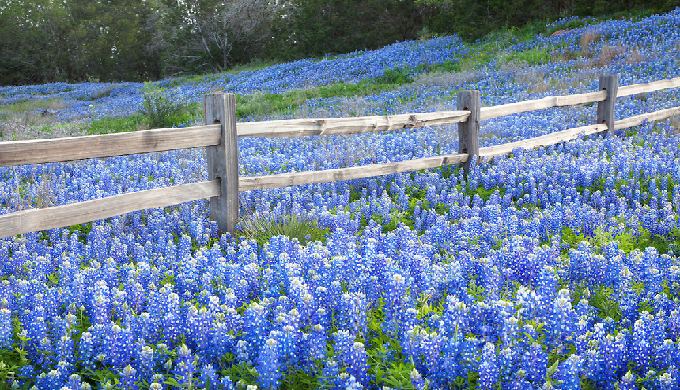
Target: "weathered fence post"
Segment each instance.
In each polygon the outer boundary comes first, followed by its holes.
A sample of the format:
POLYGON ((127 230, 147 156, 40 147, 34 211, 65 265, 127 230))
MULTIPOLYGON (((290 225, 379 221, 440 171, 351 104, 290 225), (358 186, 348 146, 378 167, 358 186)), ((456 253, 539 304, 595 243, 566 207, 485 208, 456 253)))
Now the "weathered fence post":
POLYGON ((610 133, 614 135, 615 117, 615 106, 619 83, 619 78, 618 73, 614 75, 602 75, 599 79, 599 89, 606 91, 606 98, 604 101, 598 102, 597 111, 597 124, 607 124, 608 130, 603 133, 603 137, 610 133))
POLYGON ((219 179, 221 192, 220 196, 210 198, 210 218, 216 221, 221 232, 233 233, 238 219, 239 206, 238 169, 238 155, 236 125, 235 98, 233 94, 216 93, 203 96, 205 125, 221 123, 221 137, 219 145, 207 147, 207 159, 209 180, 219 179))
POLYGON ((480 91, 474 90, 459 91, 457 95, 457 110, 470 111, 470 115, 466 122, 458 122, 459 138, 459 142, 458 153, 470 155, 467 161, 462 164, 465 176, 469 173, 472 156, 479 156, 479 139, 480 121, 481 99, 480 91))

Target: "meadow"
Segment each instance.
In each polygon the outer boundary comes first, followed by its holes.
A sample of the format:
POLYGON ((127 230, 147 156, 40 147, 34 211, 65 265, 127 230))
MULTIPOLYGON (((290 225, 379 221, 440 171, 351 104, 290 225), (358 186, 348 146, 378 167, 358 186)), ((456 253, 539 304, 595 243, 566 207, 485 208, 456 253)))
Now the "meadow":
MULTIPOLYGON (((601 136, 594 135, 539 150, 516 149, 511 156, 477 161, 466 178, 457 166, 357 180, 242 193, 238 235, 221 234, 208 216, 207 200, 142 211, 90 223, 0 239, 0 386, 21 389, 398 389, 680 389, 680 117, 601 136)), ((680 76, 680 8, 667 14, 616 20, 566 18, 550 24, 538 35, 496 34, 469 46, 453 36, 398 43, 379 49, 210 75, 185 76, 153 83, 95 83, 0 87, 0 138, 12 140, 137 130, 149 126, 144 101, 161 98, 176 109, 167 124, 180 127, 202 122, 199 99, 216 89, 236 93, 239 121, 311 117, 338 117, 455 110, 457 90, 479 89, 485 106, 550 96, 597 91, 600 74, 619 74, 621 86, 680 76)), ((74 162, 0 168, 0 214, 36 207, 45 207, 207 179, 205 150, 195 149, 74 162)), ((238 139, 241 176, 336 168, 425 157, 458 151, 456 125, 346 136, 238 139)), ((593 104, 523 113, 482 122, 480 145, 491 146, 594 123, 596 108, 593 104)), ((672 89, 617 99, 617 119, 680 105, 680 90, 672 89)))

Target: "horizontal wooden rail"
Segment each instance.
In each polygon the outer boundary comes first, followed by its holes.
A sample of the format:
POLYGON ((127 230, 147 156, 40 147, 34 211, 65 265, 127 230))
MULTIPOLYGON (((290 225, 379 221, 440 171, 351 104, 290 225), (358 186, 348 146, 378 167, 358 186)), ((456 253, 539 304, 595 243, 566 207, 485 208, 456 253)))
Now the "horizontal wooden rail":
POLYGON ((480 148, 480 157, 490 157, 509 154, 517 148, 531 149, 548 146, 575 139, 580 136, 593 134, 605 131, 609 128, 606 124, 596 124, 582 127, 568 129, 541 136, 508 143, 487 147, 480 148))
POLYGON ((541 99, 512 103, 501 105, 481 108, 481 120, 485 120, 508 115, 525 112, 556 107, 570 106, 574 105, 597 102, 606 100, 606 91, 597 91, 588 93, 563 96, 549 96, 541 99))
MULTIPOLYGON (((552 145, 578 138, 578 137, 603 132, 607 130, 607 124, 597 124, 569 129, 541 136, 494 146, 480 148, 480 157, 490 157, 509 154, 516 148, 533 149, 552 145)), ((615 129, 617 130, 637 126, 647 121, 656 121, 666 119, 676 115, 680 115, 680 107, 675 107, 623 119, 615 122, 615 129)))
POLYGON ((461 163, 468 159, 468 154, 450 154, 397 162, 365 165, 353 167, 318 171, 309 171, 262 176, 248 177, 240 177, 239 182, 239 191, 259 190, 273 188, 278 188, 297 185, 340 181, 364 178, 410 171, 414 171, 461 163))
POLYGON ((150 208, 165 207, 181 203, 220 195, 220 184, 218 180, 180 185, 111 196, 103 198, 65 205, 41 209, 31 209, 15 212, 10 214, 0 215, 0 238, 31 232, 50 229, 84 223, 150 208))
POLYGON ((615 122, 615 129, 622 129, 640 125, 646 121, 656 121, 666 119, 672 116, 680 115, 680 107, 671 108, 657 111, 651 113, 643 114, 623 119, 615 122))
POLYGON ((220 124, 182 128, 165 128, 124 133, 48 139, 0 142, 0 166, 8 166, 30 164, 35 164, 117 156, 130 154, 155 152, 217 145, 220 141, 220 124))
POLYGON ((386 131, 454 123, 465 122, 469 115, 469 111, 444 111, 440 112, 407 114, 384 116, 373 116, 342 118, 280 120, 259 122, 242 122, 237 124, 237 136, 242 137, 296 137, 318 135, 342 135, 386 131))
POLYGON ((652 92, 664 89, 672 88, 676 88, 680 87, 680 77, 676 77, 676 78, 657 81, 648 83, 631 85, 627 86, 619 86, 617 97, 627 96, 642 93, 652 92))

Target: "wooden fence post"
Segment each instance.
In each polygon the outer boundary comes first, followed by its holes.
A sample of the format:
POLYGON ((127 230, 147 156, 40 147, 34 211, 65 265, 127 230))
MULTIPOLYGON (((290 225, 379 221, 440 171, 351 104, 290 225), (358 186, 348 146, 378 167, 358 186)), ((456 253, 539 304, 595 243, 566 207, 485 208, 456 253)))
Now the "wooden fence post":
POLYGON ((205 95, 203 100, 204 106, 204 117, 206 125, 221 123, 221 136, 219 145, 207 147, 207 159, 209 180, 220 179, 220 196, 210 198, 210 218, 216 221, 221 232, 228 232, 233 234, 235 226, 238 220, 239 206, 239 190, 238 186, 239 178, 237 138, 235 104, 235 98, 233 94, 216 93, 205 95))
POLYGON ((479 136, 480 124, 481 102, 481 96, 480 91, 474 90, 459 91, 457 95, 457 110, 470 111, 470 115, 466 122, 458 122, 459 138, 459 142, 458 153, 470 155, 467 161, 462 164, 465 176, 469 173, 472 156, 479 156, 479 136))
POLYGON ((603 137, 610 133, 613 135, 615 123, 615 115, 614 117, 615 106, 619 83, 619 78, 618 73, 614 75, 602 75, 599 79, 599 89, 606 91, 606 98, 604 101, 598 102, 597 111, 597 124, 607 124, 608 130, 603 133, 603 137))

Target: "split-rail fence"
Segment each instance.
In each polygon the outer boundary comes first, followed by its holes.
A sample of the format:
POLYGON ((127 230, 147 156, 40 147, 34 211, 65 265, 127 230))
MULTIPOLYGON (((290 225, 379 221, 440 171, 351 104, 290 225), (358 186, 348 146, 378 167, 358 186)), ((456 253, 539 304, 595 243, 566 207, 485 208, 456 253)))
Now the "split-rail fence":
POLYGON ((472 156, 492 157, 511 153, 513 149, 543 147, 571 140, 583 135, 608 132, 680 115, 680 106, 614 121, 615 98, 670 88, 680 87, 680 77, 653 82, 619 87, 617 75, 606 75, 599 78, 599 91, 565 96, 551 96, 540 99, 481 108, 480 91, 460 91, 457 96, 457 111, 343 118, 281 120, 236 123, 234 94, 207 94, 203 100, 205 125, 185 128, 166 128, 123 133, 64 138, 0 142, 0 166, 48 163, 201 147, 207 147, 208 181, 147 190, 41 209, 30 209, 0 215, 0 238, 31 232, 80 224, 145 209, 165 207, 210 197, 210 218, 216 221, 221 231, 233 232, 238 219, 239 207, 239 192, 307 184, 349 180, 460 164, 467 172, 472 156), (294 137, 318 135, 342 135, 395 130, 458 123, 459 139, 459 153, 395 162, 316 171, 309 171, 239 178, 237 137, 294 137), (480 121, 528 111, 598 102, 596 123, 519 141, 479 148, 480 121))

